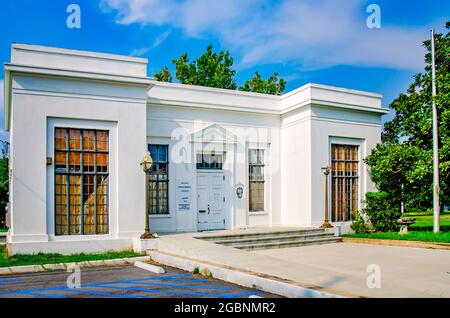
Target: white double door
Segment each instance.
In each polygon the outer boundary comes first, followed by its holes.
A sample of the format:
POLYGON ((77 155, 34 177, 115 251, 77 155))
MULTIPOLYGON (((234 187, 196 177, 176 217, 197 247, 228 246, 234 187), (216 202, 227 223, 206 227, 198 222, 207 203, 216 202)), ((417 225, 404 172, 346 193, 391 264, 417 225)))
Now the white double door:
POLYGON ((224 188, 225 180, 223 172, 207 172, 197 171, 197 191, 198 199, 197 197, 198 217, 198 231, 225 229, 225 195, 224 188))

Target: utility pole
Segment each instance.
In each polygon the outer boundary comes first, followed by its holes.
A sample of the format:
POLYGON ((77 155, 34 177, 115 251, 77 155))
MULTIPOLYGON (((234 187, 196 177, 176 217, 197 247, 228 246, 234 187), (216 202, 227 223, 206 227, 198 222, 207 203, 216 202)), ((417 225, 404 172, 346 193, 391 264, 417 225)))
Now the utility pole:
POLYGON ((433 185, 433 231, 437 234, 440 230, 440 223, 439 219, 440 211, 439 188, 439 156, 438 123, 438 119, 436 103, 435 99, 437 94, 436 87, 436 76, 435 53, 435 40, 434 29, 432 29, 431 32, 432 73, 432 97, 433 119, 433 185))

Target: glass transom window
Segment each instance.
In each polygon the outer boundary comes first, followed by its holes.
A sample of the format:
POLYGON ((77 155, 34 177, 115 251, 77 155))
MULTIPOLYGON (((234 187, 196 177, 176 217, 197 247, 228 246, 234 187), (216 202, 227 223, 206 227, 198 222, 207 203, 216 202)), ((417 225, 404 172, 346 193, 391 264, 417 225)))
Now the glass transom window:
POLYGON ((216 170, 222 170, 223 166, 223 154, 209 153, 200 153, 198 154, 197 155, 197 169, 204 170, 209 170, 207 169, 216 170))

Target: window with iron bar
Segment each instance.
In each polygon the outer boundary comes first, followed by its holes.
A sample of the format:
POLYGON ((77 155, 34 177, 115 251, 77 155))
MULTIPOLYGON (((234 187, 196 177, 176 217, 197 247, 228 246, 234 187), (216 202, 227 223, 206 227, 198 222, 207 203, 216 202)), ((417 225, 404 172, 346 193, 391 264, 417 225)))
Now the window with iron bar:
POLYGON ((107 234, 109 230, 108 208, 108 189, 109 171, 108 167, 109 155, 109 132, 104 130, 61 128, 55 128, 54 148, 55 152, 55 235, 82 235, 107 234))
POLYGON ((358 209, 359 158, 358 157, 359 147, 355 145, 349 145, 331 144, 331 163, 332 167, 331 176, 331 220, 334 222, 351 221, 353 213, 355 213, 358 209))

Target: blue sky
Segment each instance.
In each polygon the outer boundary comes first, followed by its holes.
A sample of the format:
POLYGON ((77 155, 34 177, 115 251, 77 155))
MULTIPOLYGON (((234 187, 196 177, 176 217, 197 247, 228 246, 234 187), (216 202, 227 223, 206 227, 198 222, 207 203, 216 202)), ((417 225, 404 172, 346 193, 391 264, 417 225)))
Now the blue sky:
MULTIPOLYGON (((309 82, 319 83, 377 92, 384 95, 383 104, 385 108, 401 92, 407 88, 414 74, 423 69, 423 49, 420 42, 429 37, 429 30, 433 27, 443 33, 445 20, 450 20, 450 0, 421 1, 385 0, 381 1, 347 0, 289 0, 281 1, 259 0, 179 0, 16 0, 0 2, 0 59, 4 62, 10 61, 10 43, 15 42, 147 57, 149 61, 149 75, 167 64, 171 68, 171 59, 187 52, 192 59, 202 53, 208 44, 213 44, 215 49, 228 50, 234 58, 238 84, 241 84, 257 70, 265 76, 276 71, 288 81, 286 92, 309 82), (67 16, 66 9, 69 4, 78 4, 81 9, 81 29, 69 29, 66 25, 67 16), (381 29, 368 29, 366 23, 368 15, 366 8, 371 2, 381 7, 381 29)), ((3 69, 0 75, 0 89, 3 85, 3 69)), ((0 138, 6 138, 7 134, 1 133, 0 138)), ((3 95, 0 104, 3 109, 3 95)))

